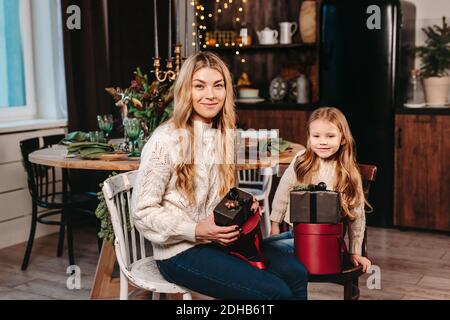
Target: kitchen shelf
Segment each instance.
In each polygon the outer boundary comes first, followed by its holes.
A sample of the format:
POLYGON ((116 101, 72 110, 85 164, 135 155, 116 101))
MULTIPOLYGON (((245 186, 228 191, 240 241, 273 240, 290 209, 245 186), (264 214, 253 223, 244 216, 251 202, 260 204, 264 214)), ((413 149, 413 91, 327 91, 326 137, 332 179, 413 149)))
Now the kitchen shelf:
POLYGON ((217 51, 215 52, 228 51, 256 51, 268 50, 279 49, 288 49, 293 48, 298 49, 302 48, 309 49, 314 49, 318 46, 316 44, 294 43, 295 44, 290 44, 284 45, 280 44, 272 45, 255 45, 238 47, 234 46, 230 46, 226 47, 227 46, 215 47, 208 47, 204 50, 217 51))
POLYGON ((244 103, 238 102, 236 103, 237 109, 254 109, 277 110, 298 110, 311 111, 317 108, 320 105, 317 103, 311 103, 301 104, 293 102, 274 102, 267 100, 262 102, 256 103, 244 103))

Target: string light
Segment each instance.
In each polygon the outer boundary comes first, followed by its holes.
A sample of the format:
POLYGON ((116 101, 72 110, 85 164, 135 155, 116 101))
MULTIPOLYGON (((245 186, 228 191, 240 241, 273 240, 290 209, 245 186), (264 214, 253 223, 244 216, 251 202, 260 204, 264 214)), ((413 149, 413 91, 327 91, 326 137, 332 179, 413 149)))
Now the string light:
MULTIPOLYGON (((193 37, 197 36, 196 40, 200 48, 206 49, 210 46, 214 46, 217 48, 224 47, 231 48, 236 47, 236 55, 239 56, 240 52, 239 48, 243 47, 242 41, 230 41, 223 43, 218 39, 211 38, 205 34, 207 28, 205 24, 206 18, 213 19, 215 15, 221 15, 226 9, 232 16, 232 21, 238 24, 244 21, 244 11, 247 0, 215 0, 215 5, 212 5, 212 12, 204 7, 200 2, 200 0, 195 0, 191 2, 195 9, 195 15, 197 20, 197 24, 193 23, 192 26, 197 29, 192 33, 193 37)), ((245 63, 246 59, 241 59, 240 62, 245 63)), ((217 30, 209 30, 213 32, 217 30)))

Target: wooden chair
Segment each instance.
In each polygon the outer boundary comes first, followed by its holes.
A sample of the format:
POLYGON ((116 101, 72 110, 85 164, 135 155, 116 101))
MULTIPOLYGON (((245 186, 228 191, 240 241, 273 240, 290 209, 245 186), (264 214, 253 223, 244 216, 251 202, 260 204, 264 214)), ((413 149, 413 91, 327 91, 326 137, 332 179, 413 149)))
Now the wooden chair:
POLYGON ((133 185, 136 179, 137 171, 132 171, 108 178, 104 183, 103 190, 107 206, 111 216, 115 237, 114 245, 117 259, 120 269, 120 300, 127 300, 129 296, 128 289, 128 282, 130 282, 133 286, 153 292, 153 299, 159 299, 160 293, 173 294, 182 294, 183 300, 192 300, 192 295, 188 290, 165 280, 161 275, 153 257, 147 255, 145 243, 145 238, 135 229, 133 220, 131 214, 131 198, 133 185))
MULTIPOLYGON (((67 239, 69 262, 70 266, 75 264, 73 249, 72 230, 72 222, 71 215, 75 212, 82 212, 87 213, 94 217, 94 212, 97 201, 95 194, 91 195, 83 193, 73 193, 66 190, 65 184, 64 173, 63 174, 63 191, 57 191, 57 181, 60 177, 54 167, 50 167, 31 163, 28 159, 28 155, 32 152, 40 149, 39 138, 32 138, 20 142, 20 146, 23 159, 23 163, 27 173, 28 188, 32 199, 32 218, 30 232, 24 257, 21 268, 23 270, 27 269, 33 245, 37 223, 52 225, 60 225, 60 230, 57 251, 57 256, 62 256, 64 245, 65 232, 67 228, 67 239), (48 218, 55 215, 61 215, 60 221, 49 220, 48 218), (49 211, 42 213, 38 213, 38 208, 44 208, 49 211)), ((44 148, 63 140, 64 135, 51 136, 43 137, 44 143, 44 148)))
MULTIPOLYGON (((309 282, 336 283, 344 286, 344 300, 355 300, 359 299, 359 294, 358 279, 363 273, 361 266, 355 267, 352 265, 345 265, 341 273, 328 275, 309 275, 309 282)), ((366 165, 360 164, 360 170, 365 198, 368 199, 371 184, 376 181, 377 168, 373 165, 366 165)), ((364 232, 364 238, 362 246, 362 256, 367 257, 367 226, 364 232)), ((344 230, 344 237, 346 231, 347 227, 344 230)), ((343 260, 349 260, 348 258, 343 260)))
POLYGON ((275 167, 267 168, 256 169, 240 170, 238 171, 239 183, 239 188, 253 195, 258 201, 262 201, 262 213, 263 217, 261 227, 261 231, 264 238, 269 236, 271 224, 270 219, 270 214, 269 197, 272 185, 273 175, 277 168, 275 165, 275 167))

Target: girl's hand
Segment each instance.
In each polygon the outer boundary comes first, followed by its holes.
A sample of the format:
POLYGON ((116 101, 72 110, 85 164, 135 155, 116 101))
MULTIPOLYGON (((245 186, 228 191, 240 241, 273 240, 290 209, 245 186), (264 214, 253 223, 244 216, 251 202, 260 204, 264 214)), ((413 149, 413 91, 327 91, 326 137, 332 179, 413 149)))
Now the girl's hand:
POLYGON ((280 234, 280 224, 276 222, 272 221, 271 223, 271 227, 270 236, 276 235, 280 234))
POLYGON ((366 273, 370 267, 371 265, 371 261, 365 257, 362 256, 357 254, 351 254, 351 260, 355 267, 356 266, 362 265, 363 271, 364 272, 366 273))
MULTIPOLYGON (((254 196, 253 199, 253 203, 251 207, 251 211, 254 213, 260 208, 259 203, 259 202, 254 196)), ((260 210, 260 214, 262 217, 262 214, 260 210)))
POLYGON ((240 235, 240 231, 238 225, 229 226, 225 227, 217 226, 214 221, 214 215, 210 214, 207 218, 197 224, 195 232, 196 238, 198 240, 207 240, 215 242, 225 246, 230 245, 238 239, 240 235))

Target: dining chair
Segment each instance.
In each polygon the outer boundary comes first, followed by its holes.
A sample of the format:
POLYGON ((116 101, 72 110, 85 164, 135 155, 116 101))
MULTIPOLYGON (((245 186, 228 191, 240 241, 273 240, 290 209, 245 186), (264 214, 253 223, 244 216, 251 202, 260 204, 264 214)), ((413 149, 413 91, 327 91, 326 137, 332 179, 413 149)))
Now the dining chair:
MULTIPOLYGON (((311 274, 309 276, 309 282, 333 283, 343 285, 344 287, 344 300, 355 300, 359 299, 360 292, 359 289, 359 278, 363 273, 362 266, 355 267, 351 263, 348 257, 344 259, 343 272, 336 274, 319 275, 311 274)), ((375 182, 377 173, 377 167, 373 165, 361 164, 359 167, 363 185, 363 191, 366 199, 369 199, 369 193, 371 184, 375 182)), ((365 228, 362 248, 362 256, 368 257, 367 246, 367 227, 365 228)), ((348 227, 347 224, 344 229, 344 237, 348 227)))
POLYGON ((139 231, 135 228, 133 219, 131 215, 131 198, 137 171, 131 171, 108 178, 104 183, 103 187, 103 191, 108 210, 110 214, 115 237, 114 244, 116 256, 120 269, 120 300, 128 300, 131 293, 129 295, 129 283, 138 288, 147 290, 152 292, 152 296, 154 300, 158 300, 161 293, 170 294, 181 294, 184 300, 191 300, 192 296, 190 291, 175 284, 169 282, 164 279, 160 273, 155 261, 152 255, 147 254, 146 244, 148 242, 139 231))
MULTIPOLYGON (((57 251, 57 256, 62 256, 64 245, 65 231, 67 231, 67 243, 69 260, 70 266, 75 264, 73 248, 72 222, 73 220, 72 214, 80 212, 94 216, 94 211, 97 204, 97 200, 95 194, 82 193, 78 193, 67 191, 66 178, 66 173, 62 171, 62 191, 58 191, 59 180, 61 177, 55 168, 37 164, 30 162, 28 158, 29 154, 40 149, 40 143, 39 138, 31 138, 20 142, 20 147, 24 166, 26 170, 28 187, 32 200, 32 215, 30 231, 25 253, 22 264, 21 269, 26 270, 28 266, 32 250, 37 224, 54 225, 60 226, 59 237, 57 251), (60 220, 48 219, 60 214, 60 220), (39 207, 46 210, 43 212, 39 212, 39 207)), ((43 136, 44 146, 45 148, 62 140, 65 135, 43 136)))
POLYGON ((270 221, 270 217, 269 196, 271 191, 272 185, 273 175, 276 170, 276 166, 269 168, 253 169, 243 170, 239 170, 238 174, 239 182, 239 189, 240 189, 253 195, 258 201, 262 201, 262 220, 261 231, 264 238, 268 237, 270 233, 271 222, 270 221))

